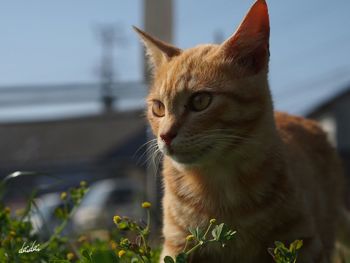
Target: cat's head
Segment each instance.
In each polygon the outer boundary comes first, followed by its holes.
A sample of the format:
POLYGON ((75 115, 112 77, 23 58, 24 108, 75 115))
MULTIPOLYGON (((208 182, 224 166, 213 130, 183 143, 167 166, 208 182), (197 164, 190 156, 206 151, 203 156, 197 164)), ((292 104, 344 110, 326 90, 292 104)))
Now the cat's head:
POLYGON ((235 33, 221 45, 201 45, 187 50, 183 50, 161 41, 136 28, 147 50, 153 70, 153 80, 147 100, 148 104, 147 116, 157 140, 159 148, 163 153, 178 163, 186 165, 194 165, 223 156, 228 151, 232 150, 252 135, 258 123, 266 113, 272 113, 272 105, 268 88, 267 77, 269 54, 269 20, 267 7, 264 0, 257 0, 248 13, 235 33))

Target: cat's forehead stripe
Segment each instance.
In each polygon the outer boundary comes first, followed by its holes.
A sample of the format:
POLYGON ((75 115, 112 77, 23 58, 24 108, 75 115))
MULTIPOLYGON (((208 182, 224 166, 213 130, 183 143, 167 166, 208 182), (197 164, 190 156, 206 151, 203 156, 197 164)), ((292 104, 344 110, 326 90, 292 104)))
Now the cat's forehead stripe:
POLYGON ((178 92, 180 92, 186 89, 186 79, 182 77, 178 79, 175 83, 174 91, 175 89, 178 92))
POLYGON ((187 84, 189 89, 193 89, 197 81, 195 77, 191 74, 190 73, 188 80, 187 79, 188 83, 187 84))
POLYGON ((164 98, 165 97, 174 97, 178 93, 186 90, 190 90, 194 89, 198 81, 198 78, 196 78, 199 69, 198 67, 201 62, 212 48, 208 46, 209 47, 204 47, 200 50, 199 50, 194 54, 187 53, 182 55, 167 68, 164 79, 161 84, 159 88, 159 95, 164 98))
POLYGON ((189 81, 187 81, 192 79, 191 73, 189 72, 185 69, 181 69, 179 73, 174 67, 167 72, 166 82, 162 85, 162 89, 163 89, 167 90, 164 92, 171 96, 175 95, 176 92, 180 92, 185 90, 190 87, 189 86, 189 81))

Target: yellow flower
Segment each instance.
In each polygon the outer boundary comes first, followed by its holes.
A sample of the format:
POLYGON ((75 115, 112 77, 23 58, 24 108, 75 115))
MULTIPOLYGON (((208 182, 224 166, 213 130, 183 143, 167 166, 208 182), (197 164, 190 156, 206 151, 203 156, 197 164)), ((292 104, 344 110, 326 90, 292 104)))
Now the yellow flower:
POLYGON ((151 207, 151 203, 149 202, 143 202, 142 204, 142 208, 146 208, 147 209, 151 207))
POLYGON ((114 240, 110 241, 110 246, 112 250, 115 250, 117 248, 118 244, 114 241, 112 241, 114 240))
POLYGON ((72 252, 68 252, 70 253, 67 253, 66 257, 69 261, 70 260, 74 259, 74 254, 72 252))
POLYGON ((60 196, 61 200, 66 200, 67 197, 67 193, 66 192, 62 192, 60 196))
POLYGON ((187 241, 191 241, 194 240, 194 235, 188 235, 186 238, 187 241))
POLYGON ((113 221, 116 225, 117 224, 121 222, 121 217, 117 215, 113 217, 113 221))
POLYGON ((81 181, 80 184, 81 187, 86 187, 87 184, 86 181, 81 181))
POLYGON ((5 207, 4 211, 6 214, 10 214, 11 211, 9 207, 5 207))
POLYGON ((120 258, 127 252, 124 250, 120 250, 118 253, 118 257, 120 258))
POLYGON ((215 224, 216 223, 216 219, 212 218, 214 219, 210 219, 210 224, 215 224))
POLYGON ((127 246, 127 248, 130 244, 130 242, 127 238, 123 238, 120 242, 120 245, 123 246, 127 246))

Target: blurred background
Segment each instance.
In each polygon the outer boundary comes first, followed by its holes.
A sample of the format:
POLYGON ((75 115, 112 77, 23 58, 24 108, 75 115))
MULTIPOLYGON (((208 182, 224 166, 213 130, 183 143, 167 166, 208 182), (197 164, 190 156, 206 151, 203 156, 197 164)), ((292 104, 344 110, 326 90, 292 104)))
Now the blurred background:
MULTIPOLYGON (((233 0, 175 0, 85 1, 1 0, 0 14, 0 179, 17 170, 39 172, 12 179, 7 185, 5 200, 14 209, 23 207, 31 191, 37 190, 39 208, 44 217, 33 217, 39 230, 45 220, 53 224, 53 210, 61 205, 59 193, 82 180, 89 182, 90 190, 74 218, 72 229, 106 227, 112 224, 111 218, 115 213, 132 216, 140 216, 139 203, 146 199, 152 202, 155 213, 159 215, 159 201, 161 194, 156 168, 143 145, 151 137, 143 114, 147 89, 148 75, 144 60, 143 49, 131 26, 135 25, 156 36, 185 49, 203 43, 220 43, 233 33, 253 1, 233 0)), ((316 119, 323 125, 344 161, 346 173, 350 176, 350 4, 348 0, 329 1, 325 0, 293 1, 268 0, 271 24, 271 39, 270 82, 276 109, 316 119)))

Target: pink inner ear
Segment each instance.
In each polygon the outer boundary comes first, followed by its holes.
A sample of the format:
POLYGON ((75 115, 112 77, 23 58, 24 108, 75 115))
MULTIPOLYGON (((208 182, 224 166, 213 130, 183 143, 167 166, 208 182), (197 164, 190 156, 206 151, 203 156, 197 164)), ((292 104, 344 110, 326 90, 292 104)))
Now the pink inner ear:
POLYGON ((265 0, 257 0, 248 12, 236 32, 223 44, 226 57, 229 57, 234 60, 237 59, 239 60, 248 67, 255 72, 259 72, 268 62, 269 50, 269 33, 270 31, 268 9, 265 0))
MULTIPOLYGON (((265 0, 257 0, 251 8, 247 14, 236 32, 231 40, 233 41, 237 40, 242 35, 246 38, 260 38, 263 36, 268 41, 270 29, 269 22, 269 18, 267 5, 265 0)), ((244 39, 239 40, 244 42, 244 39)))

